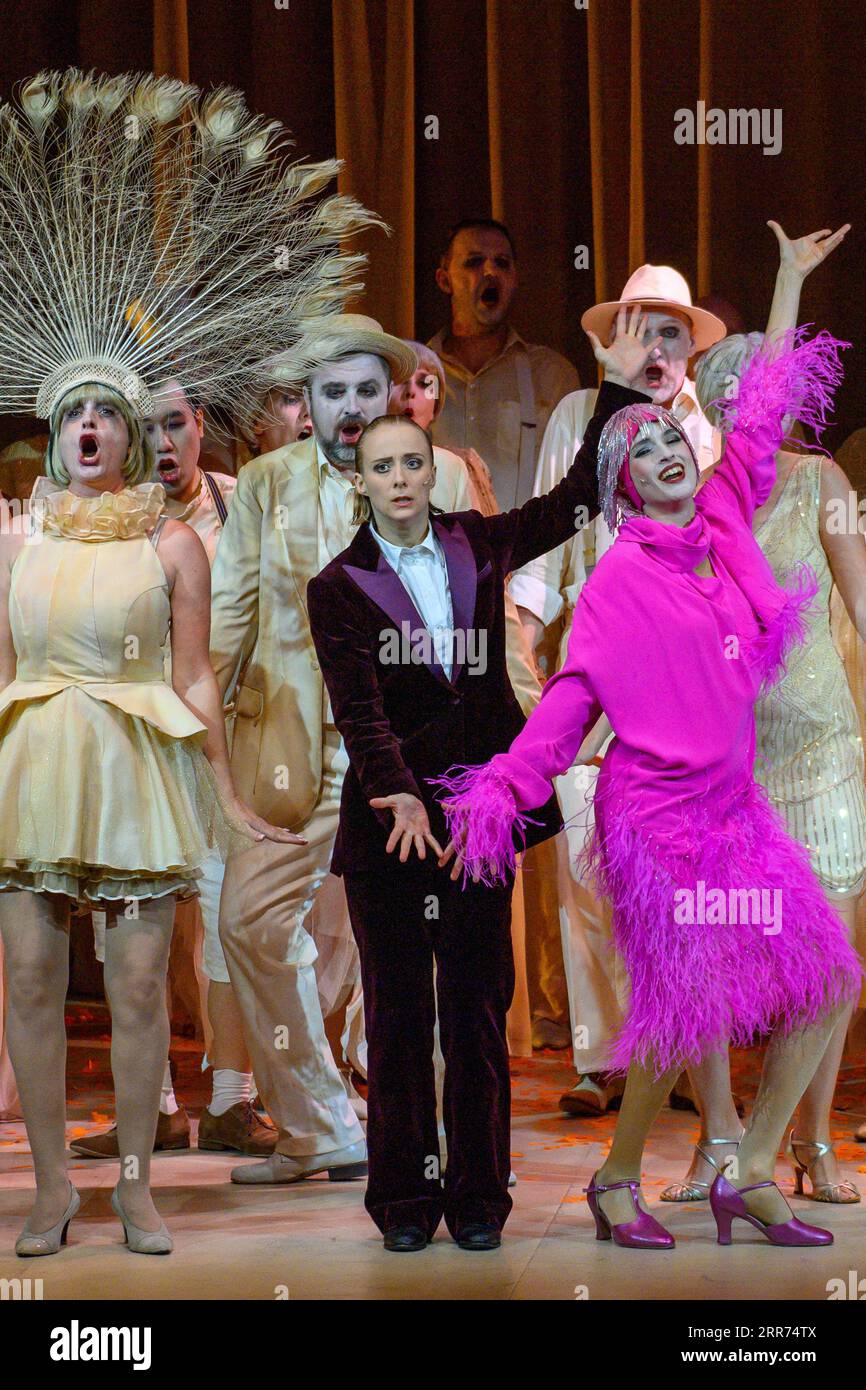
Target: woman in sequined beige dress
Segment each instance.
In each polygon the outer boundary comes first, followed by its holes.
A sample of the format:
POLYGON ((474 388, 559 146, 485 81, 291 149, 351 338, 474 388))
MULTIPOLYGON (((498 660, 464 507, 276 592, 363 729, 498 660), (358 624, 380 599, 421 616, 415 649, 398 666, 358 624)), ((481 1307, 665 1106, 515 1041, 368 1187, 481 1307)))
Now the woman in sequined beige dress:
MULTIPOLYGON (((866 640, 866 539, 857 526, 857 498, 845 474, 831 458, 780 451, 777 457, 777 481, 769 500, 754 513, 754 533, 781 584, 802 564, 812 567, 820 590, 808 620, 808 637, 790 658, 785 679, 756 705, 757 756, 755 773, 786 820, 789 832, 809 849, 815 874, 854 939, 858 900, 866 884, 866 792, 863 744, 858 716, 844 667, 831 635, 830 599, 834 584, 855 629, 866 640)), ((850 1014, 850 1010, 838 1023, 819 1068, 801 1101, 787 1150, 800 1192, 808 1172, 812 1199, 846 1203, 861 1201, 854 1183, 840 1181, 830 1138, 830 1112, 850 1014)), ((732 1159, 742 1129, 731 1100, 728 1055, 718 1053, 690 1072, 701 1113, 701 1133, 687 1177, 661 1193, 665 1201, 703 1200, 716 1170, 732 1159)), ((739 376, 763 335, 729 337, 708 352, 696 375, 700 405, 712 417, 712 401, 723 394, 725 383, 739 376)), ((813 237, 790 242, 774 223, 783 259, 807 269, 791 269, 787 327, 796 322, 800 283, 822 249, 813 237)))

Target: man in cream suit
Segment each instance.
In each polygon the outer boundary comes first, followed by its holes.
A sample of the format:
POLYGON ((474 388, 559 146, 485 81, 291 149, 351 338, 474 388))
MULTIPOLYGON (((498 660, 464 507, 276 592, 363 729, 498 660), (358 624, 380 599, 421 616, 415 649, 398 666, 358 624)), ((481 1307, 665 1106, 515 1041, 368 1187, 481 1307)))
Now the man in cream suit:
MULTIPOLYGON (((334 724, 310 633, 306 602, 306 583, 350 542, 355 443, 365 423, 386 412, 391 382, 407 379, 416 367, 413 351, 364 315, 331 316, 310 328, 310 359, 327 363, 310 376, 304 389, 314 436, 251 461, 242 469, 213 570, 211 656, 220 686, 236 713, 231 765, 238 790, 257 810, 307 838, 305 845, 258 844, 229 857, 220 905, 220 933, 260 1093, 279 1132, 275 1151, 263 1162, 235 1168, 231 1177, 238 1182, 291 1183, 326 1170, 332 1179, 360 1177, 366 1173, 366 1144, 326 1040, 315 974, 316 945, 303 924, 315 905, 345 915, 341 884, 328 873, 347 758, 334 724)), ((465 466, 456 456, 437 448, 434 502, 448 512, 473 506, 465 466)))

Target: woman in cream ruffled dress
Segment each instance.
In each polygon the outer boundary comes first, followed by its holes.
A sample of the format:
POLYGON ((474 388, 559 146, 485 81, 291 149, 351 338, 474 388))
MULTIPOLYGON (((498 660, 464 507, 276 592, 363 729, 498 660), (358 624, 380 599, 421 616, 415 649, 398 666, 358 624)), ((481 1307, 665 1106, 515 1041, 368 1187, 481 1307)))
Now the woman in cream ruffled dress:
POLYGON ((79 899, 108 911, 105 982, 112 1015, 112 1051, 121 1165, 112 1202, 132 1250, 167 1254, 172 1242, 150 1198, 149 1167, 169 1035, 165 1003, 165 977, 177 893, 188 891, 209 848, 239 836, 294 841, 299 837, 265 823, 237 798, 230 778, 220 698, 208 658, 210 575, 204 547, 189 526, 162 518, 163 488, 147 481, 154 465, 141 422, 124 398, 105 386, 86 384, 68 393, 55 409, 44 477, 37 480, 31 505, 35 529, 28 538, 7 517, 0 543, 0 915, 8 983, 8 1040, 33 1156, 37 1198, 15 1250, 22 1256, 56 1253, 81 1202, 68 1180, 65 1151, 65 1027, 70 903, 79 899), (173 690, 163 679, 163 648, 170 630, 173 690))

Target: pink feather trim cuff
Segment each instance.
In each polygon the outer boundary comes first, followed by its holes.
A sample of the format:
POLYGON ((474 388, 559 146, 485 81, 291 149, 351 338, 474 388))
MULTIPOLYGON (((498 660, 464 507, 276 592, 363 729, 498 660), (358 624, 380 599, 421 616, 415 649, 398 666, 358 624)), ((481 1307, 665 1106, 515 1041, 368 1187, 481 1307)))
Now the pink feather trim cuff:
POLYGON ((489 887, 510 882, 516 870, 516 856, 524 842, 526 825, 538 823, 517 810, 514 793, 505 778, 490 763, 473 766, 454 766, 444 776, 427 779, 430 784, 441 788, 450 795, 440 799, 451 837, 464 864, 464 885, 468 876, 489 887))

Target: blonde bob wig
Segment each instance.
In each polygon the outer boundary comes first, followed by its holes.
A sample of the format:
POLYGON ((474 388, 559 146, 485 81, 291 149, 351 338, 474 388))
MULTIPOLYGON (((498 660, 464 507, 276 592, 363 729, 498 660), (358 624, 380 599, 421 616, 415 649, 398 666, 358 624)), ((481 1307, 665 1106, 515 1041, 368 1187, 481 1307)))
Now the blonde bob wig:
POLYGON ((155 468, 155 456, 152 443, 147 433, 142 419, 123 396, 105 384, 94 382, 76 386, 60 399, 52 416, 49 439, 45 460, 45 473, 60 486, 67 487, 71 479, 61 459, 59 437, 63 417, 69 411, 82 405, 90 398, 96 399, 99 404, 109 405, 118 410, 127 425, 129 444, 122 471, 126 486, 135 486, 151 479, 155 468))

